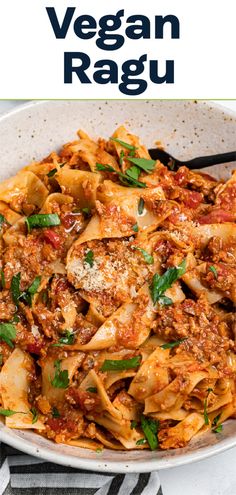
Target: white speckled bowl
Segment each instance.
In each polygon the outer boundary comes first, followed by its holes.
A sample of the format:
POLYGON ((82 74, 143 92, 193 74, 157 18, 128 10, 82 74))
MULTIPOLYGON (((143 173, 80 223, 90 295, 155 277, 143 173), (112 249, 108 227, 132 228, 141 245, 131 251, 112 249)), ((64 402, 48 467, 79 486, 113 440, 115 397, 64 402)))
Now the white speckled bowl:
MULTIPOLYGON (((10 176, 23 166, 34 159, 39 159, 45 156, 53 149, 58 148, 61 144, 74 139, 77 128, 82 128, 91 135, 108 137, 116 126, 123 123, 140 136, 148 147, 152 147, 156 140, 160 140, 173 155, 183 159, 201 155, 236 150, 236 114, 208 102, 143 100, 77 101, 69 101, 57 101, 35 102, 22 106, 0 118, 1 163, 0 170, 0 180, 10 176)), ((55 444, 30 431, 10 430, 0 423, 0 439, 6 443, 29 454, 34 455, 59 464, 91 470, 114 472, 145 472, 177 466, 206 458, 236 445, 236 421, 230 420, 225 425, 222 433, 216 435, 211 433, 196 437, 186 448, 169 451, 152 452, 144 451, 119 452, 105 449, 102 454, 78 448, 55 444)), ((236 163, 214 168, 215 175, 229 177, 229 169, 236 166, 236 163)))

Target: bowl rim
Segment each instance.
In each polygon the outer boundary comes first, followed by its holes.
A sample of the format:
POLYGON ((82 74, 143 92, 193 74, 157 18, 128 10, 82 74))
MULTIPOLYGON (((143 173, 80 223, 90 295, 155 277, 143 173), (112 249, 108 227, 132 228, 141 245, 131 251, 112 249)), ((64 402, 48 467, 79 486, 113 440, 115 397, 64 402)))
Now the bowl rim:
MULTIPOLYGON (((164 458, 149 459, 146 461, 142 459, 122 461, 110 460, 103 460, 102 458, 92 459, 81 458, 70 454, 65 454, 51 450, 50 447, 43 447, 33 444, 30 440, 20 437, 14 436, 14 430, 8 429, 0 422, 0 440, 10 446, 29 455, 54 463, 69 467, 91 471, 111 473, 144 473, 156 470, 162 470, 189 464, 194 462, 201 461, 212 456, 219 454, 236 446, 236 433, 233 435, 224 439, 220 443, 206 446, 192 452, 176 454, 176 456, 167 456, 164 458)), ((43 106, 55 101, 55 102, 72 101, 71 99, 51 99, 49 100, 32 100, 18 105, 4 112, 0 116, 0 123, 9 118, 28 109, 33 109, 38 106, 43 106)), ((212 107, 218 111, 222 111, 225 114, 236 119, 236 112, 212 100, 197 100, 201 103, 205 102, 206 105, 212 107)), ((112 99, 88 99, 88 101, 116 101, 112 99)), ((73 99, 76 101, 86 101, 83 99, 73 99)), ((149 99, 155 101, 164 101, 159 99, 149 99)), ((184 99, 180 101, 195 101, 188 99, 184 99)), ((138 101, 144 101, 147 99, 138 99, 138 101)), ((75 449, 79 449, 76 447, 69 447, 75 449)), ((171 100, 175 102, 181 100, 171 100)), ((109 449, 104 450, 109 451, 109 449)))
MULTIPOLYGON (((122 461, 112 460, 102 460, 102 458, 94 459, 87 459, 68 454, 64 454, 60 452, 56 453, 49 448, 33 445, 31 441, 20 437, 12 437, 8 432, 3 429, 9 430, 4 425, 3 428, 0 427, 0 437, 1 441, 14 448, 22 452, 27 454, 49 462, 77 469, 117 474, 120 473, 145 473, 159 470, 163 470, 182 466, 194 463, 222 453, 235 447, 236 445, 236 435, 225 439, 219 444, 210 445, 194 451, 174 456, 167 456, 163 458, 150 459, 146 461, 142 459, 122 461)), ((77 450, 79 447, 69 447, 77 450)), ((103 449, 105 450, 109 452, 109 449, 103 449)))

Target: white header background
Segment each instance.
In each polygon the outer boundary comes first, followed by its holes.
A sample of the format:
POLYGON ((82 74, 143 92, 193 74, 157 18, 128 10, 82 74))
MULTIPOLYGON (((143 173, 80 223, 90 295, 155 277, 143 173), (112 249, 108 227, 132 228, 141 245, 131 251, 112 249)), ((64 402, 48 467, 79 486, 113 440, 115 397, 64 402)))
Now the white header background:
POLYGON ((175 60, 175 83, 158 85, 150 82, 147 61, 145 72, 140 77, 148 80, 148 89, 138 98, 225 98, 232 99, 236 98, 236 68, 235 59, 236 37, 235 21, 236 7, 235 0, 198 0, 197 2, 188 0, 109 0, 24 0, 2 0, 0 4, 0 64, 1 69, 0 88, 0 99, 71 98, 135 98, 124 94, 119 91, 118 85, 112 84, 99 85, 92 80, 93 65, 97 60, 106 59, 115 60, 119 67, 119 83, 122 75, 121 66, 123 62, 131 58, 138 59, 145 53, 149 59, 160 60, 161 76, 165 68, 165 60, 175 60), (125 12, 119 33, 124 34, 126 25, 125 20, 128 16, 142 14, 150 18, 152 29, 152 39, 131 40, 126 38, 123 47, 115 51, 100 50, 95 44, 98 34, 90 40, 81 40, 74 34, 73 25, 77 16, 85 14, 92 15, 98 22, 101 16, 116 13, 122 8, 125 12), (73 84, 64 84, 64 51, 84 52, 88 54, 93 62, 87 73, 93 84, 81 84, 75 74, 73 78, 73 84), (55 7, 61 25, 67 7, 77 7, 66 38, 57 40, 52 29, 45 7, 55 7), (170 25, 165 26, 163 40, 154 40, 154 15, 176 15, 180 22, 180 39, 170 39, 170 25))

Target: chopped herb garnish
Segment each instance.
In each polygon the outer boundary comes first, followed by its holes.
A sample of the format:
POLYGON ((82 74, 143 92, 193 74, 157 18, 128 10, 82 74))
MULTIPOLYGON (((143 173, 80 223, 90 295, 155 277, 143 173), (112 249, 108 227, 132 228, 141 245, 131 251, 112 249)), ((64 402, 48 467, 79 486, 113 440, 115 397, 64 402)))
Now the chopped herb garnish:
POLYGON ((84 260, 84 262, 89 264, 91 268, 92 266, 93 268, 94 260, 94 254, 92 250, 89 250, 86 254, 84 260))
POLYGON ((59 217, 57 213, 53 214, 37 214, 27 217, 25 221, 28 229, 28 232, 30 232, 32 228, 40 228, 57 226, 61 224, 60 218, 59 217))
POLYGON ((205 399, 204 402, 204 417, 205 425, 209 425, 209 419, 207 411, 207 399, 205 399))
POLYGON ((101 371, 115 371, 136 368, 140 365, 141 361, 141 356, 139 355, 129 359, 119 360, 105 360, 101 368, 101 371))
POLYGON ((69 383, 68 370, 61 370, 61 362, 60 360, 56 360, 54 363, 55 373, 54 377, 51 381, 51 384, 56 388, 60 388, 64 389, 68 387, 69 383))
POLYGON ((153 419, 142 416, 141 419, 141 427, 147 440, 151 450, 156 450, 158 447, 158 435, 157 437, 159 426, 159 422, 154 420, 153 419))
POLYGON ((138 214, 141 215, 143 214, 144 208, 145 203, 143 198, 141 198, 139 199, 138 208, 138 214))
POLYGON ((20 320, 19 316, 16 314, 15 314, 12 319, 12 321, 11 323, 15 324, 13 323, 18 323, 20 320))
POLYGON ((114 168, 108 165, 105 165, 97 163, 96 166, 97 170, 100 171, 112 172, 118 175, 118 176, 120 180, 125 186, 130 187, 139 187, 146 188, 146 184, 135 179, 114 169, 114 168))
POLYGON ((88 387, 86 390, 87 392, 92 393, 97 393, 97 388, 95 387, 88 387))
POLYGON ((131 430, 132 429, 136 428, 138 424, 137 421, 133 420, 132 419, 130 426, 131 430))
POLYGON ((175 162, 176 163, 174 159, 170 159, 168 163, 169 164, 167 164, 170 169, 170 170, 174 170, 175 166, 175 162))
POLYGON ((139 439, 137 442, 136 440, 136 445, 142 445, 148 442, 147 441, 145 438, 143 438, 139 439))
POLYGON ((158 304, 164 306, 168 305, 172 305, 173 304, 173 300, 172 299, 168 297, 163 295, 164 296, 159 297, 158 302, 158 304))
POLYGON ((4 222, 7 222, 4 216, 0 213, 0 229, 2 225, 4 222))
POLYGON ((89 207, 86 207, 82 208, 82 210, 83 214, 87 217, 90 216, 91 212, 91 209, 89 207))
POLYGON ((41 277, 39 276, 36 277, 33 282, 30 286, 26 291, 21 292, 20 287, 21 274, 20 271, 17 275, 13 276, 11 283, 11 290, 12 298, 16 305, 18 305, 20 299, 21 299, 29 305, 31 306, 32 304, 33 297, 36 293, 40 285, 41 281, 41 277))
POLYGON ((145 250, 141 248, 137 247, 135 247, 135 249, 142 253, 144 259, 147 264, 152 264, 154 263, 154 259, 152 255, 151 255, 145 250))
POLYGON ((110 139, 115 142, 116 142, 125 148, 129 150, 133 151, 137 149, 137 147, 136 147, 116 138, 111 137, 110 139))
POLYGON ((221 416, 221 413, 217 415, 214 419, 212 423, 213 428, 215 425, 216 427, 218 423, 221 416))
POLYGON ((5 279, 4 271, 2 270, 1 269, 0 276, 1 277, 0 280, 2 289, 5 289, 6 286, 5 279))
POLYGON ((3 356, 4 355, 0 354, 0 367, 3 363, 3 356))
POLYGON ((218 274, 216 269, 213 265, 209 267, 209 269, 214 275, 215 279, 219 278, 218 277, 218 274))
POLYGON ((134 166, 131 167, 126 170, 126 175, 127 175, 131 178, 135 180, 137 180, 139 178, 140 174, 140 169, 138 167, 134 166))
POLYGON ((103 452, 103 448, 97 448, 96 451, 97 454, 99 454, 103 452))
POLYGON ((11 287, 10 287, 12 298, 15 304, 18 305, 19 300, 21 296, 20 283, 21 277, 21 273, 19 272, 18 274, 13 276, 11 282, 11 287))
POLYGON ((36 277, 33 282, 27 290, 28 293, 33 296, 34 295, 36 294, 40 285, 41 281, 41 276, 36 276, 36 277))
POLYGON ((49 178, 54 176, 57 172, 57 169, 55 168, 51 170, 47 175, 49 178))
POLYGON ((213 392, 213 389, 212 388, 208 388, 207 390, 208 394, 211 392, 213 392))
POLYGON ((36 408, 34 407, 33 406, 30 410, 31 413, 33 417, 32 420, 32 424, 35 424, 38 420, 38 413, 36 408))
POLYGON ((138 232, 139 230, 138 224, 137 223, 132 226, 132 230, 135 232, 138 232))
POLYGON ((154 170, 156 162, 155 160, 142 158, 135 158, 128 156, 127 155, 127 159, 132 163, 144 171, 148 173, 149 173, 154 170))
POLYGON ((68 330, 64 333, 66 334, 60 338, 58 342, 59 343, 52 344, 52 346, 57 347, 59 347, 65 345, 73 345, 75 338, 75 337, 74 333, 68 330))
POLYGON ((171 349, 175 347, 180 345, 181 344, 185 341, 187 340, 187 338, 184 338, 180 339, 176 341, 167 343, 160 346, 161 348, 166 349, 171 349))
POLYGON ((13 340, 15 340, 16 336, 16 330, 14 325, 10 323, 0 323, 0 340, 4 340, 12 349, 14 347, 13 340))
POLYGON ((177 267, 175 267, 169 268, 161 277, 158 273, 153 276, 151 287, 150 285, 150 290, 153 301, 155 305, 161 296, 162 297, 165 291, 170 288, 175 281, 185 273, 186 269, 186 260, 183 260, 181 264, 177 267))
POLYGON ((223 428, 223 425, 221 424, 220 423, 217 427, 212 430, 214 434, 215 433, 219 433, 222 432, 223 428))
POLYGON ((220 433, 223 429, 223 425, 220 423, 219 422, 220 416, 221 418, 221 413, 217 415, 214 419, 212 423, 212 431, 215 433, 220 433))
POLYGON ((14 411, 9 409, 4 409, 0 408, 0 415, 7 417, 11 416, 18 413, 18 411, 14 411))
POLYGON ((59 418, 60 416, 60 414, 57 408, 54 406, 52 409, 52 414, 53 418, 59 418))
POLYGON ((123 150, 121 150, 119 159, 119 163, 122 167, 123 163, 123 162, 125 154, 123 150))
POLYGON ((62 162, 64 163, 60 164, 60 168, 63 168, 66 164, 68 162, 62 162))

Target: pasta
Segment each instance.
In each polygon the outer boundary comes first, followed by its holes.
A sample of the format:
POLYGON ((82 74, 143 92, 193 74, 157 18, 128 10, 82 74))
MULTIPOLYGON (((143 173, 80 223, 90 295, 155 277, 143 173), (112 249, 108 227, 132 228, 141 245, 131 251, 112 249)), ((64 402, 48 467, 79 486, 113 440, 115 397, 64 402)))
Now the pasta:
POLYGON ((63 146, 58 153, 54 152, 40 162, 30 164, 16 175, 0 184, 0 412, 9 428, 30 429, 56 442, 91 449, 167 449, 183 447, 196 435, 210 430, 215 434, 220 434, 224 421, 236 415, 236 395, 235 384, 236 362, 235 282, 236 278, 236 173, 225 183, 206 174, 193 172, 183 166, 176 172, 149 157, 148 149, 121 125, 109 140, 99 139, 95 141, 82 131, 78 131, 78 140, 63 146))

